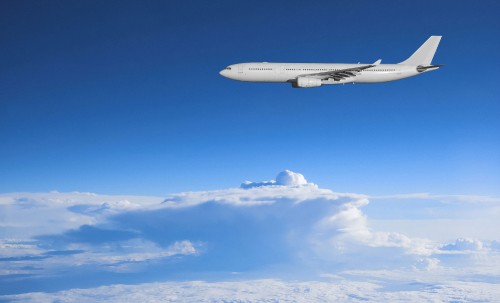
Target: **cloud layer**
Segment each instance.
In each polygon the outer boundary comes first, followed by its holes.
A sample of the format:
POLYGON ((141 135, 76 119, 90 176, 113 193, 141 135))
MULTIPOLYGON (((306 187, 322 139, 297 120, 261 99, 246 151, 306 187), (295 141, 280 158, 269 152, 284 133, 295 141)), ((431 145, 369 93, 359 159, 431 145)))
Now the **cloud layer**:
MULTIPOLYGON (((499 256, 498 243, 495 238, 474 239, 465 235, 445 242, 437 241, 430 232, 420 237, 407 235, 396 228, 392 230, 374 229, 369 216, 391 216, 401 203, 390 206, 393 201, 411 199, 421 202, 406 204, 412 213, 420 213, 418 220, 426 220, 423 208, 430 210, 427 223, 432 225, 440 211, 453 209, 457 206, 479 215, 486 210, 491 214, 498 207, 495 198, 481 199, 463 196, 434 196, 426 194, 376 197, 371 205, 367 195, 334 192, 309 182, 300 174, 288 170, 278 174, 276 180, 261 182, 245 182, 238 188, 173 194, 167 197, 141 197, 107 196, 84 193, 25 193, 0 195, 0 263, 0 293, 4 295, 37 291, 62 291, 66 289, 96 287, 119 283, 149 283, 160 280, 209 280, 212 287, 220 287, 221 280, 268 278, 284 289, 294 286, 281 278, 311 281, 309 287, 318 287, 324 283, 337 283, 339 279, 354 287, 366 281, 359 277, 371 276, 379 281, 362 292, 373 292, 403 279, 408 285, 425 276, 436 277, 428 283, 434 284, 445 276, 451 286, 457 278, 473 276, 478 283, 498 283, 499 277, 499 256), (387 270, 401 272, 396 276, 382 276, 387 270), (414 280, 405 280, 413 274, 414 280)), ((362 293, 337 290, 335 294, 349 299, 349 294, 362 297, 362 293)), ((74 296, 76 292, 70 291, 56 294, 74 296)), ((245 284, 236 283, 229 288, 238 288, 245 284)), ((412 217, 397 218, 412 221, 412 217)), ((255 281, 256 290, 262 285, 255 281)), ((379 298, 387 298, 387 294, 381 294, 379 298)), ((461 212, 456 211, 457 220, 461 212)))
POLYGON ((340 279, 333 281, 288 282, 274 279, 222 282, 207 282, 201 281, 152 283, 136 285, 120 285, 106 286, 90 289, 77 289, 52 293, 34 293, 5 297, 13 302, 33 303, 66 302, 77 302, 86 303, 101 302, 105 303, 124 302, 228 302, 359 302, 367 301, 372 302, 495 302, 500 296, 500 288, 492 287, 491 283, 478 282, 442 281, 438 283, 425 281, 408 281, 402 277, 403 281, 399 280, 388 283, 369 276, 370 280, 361 281, 340 279))

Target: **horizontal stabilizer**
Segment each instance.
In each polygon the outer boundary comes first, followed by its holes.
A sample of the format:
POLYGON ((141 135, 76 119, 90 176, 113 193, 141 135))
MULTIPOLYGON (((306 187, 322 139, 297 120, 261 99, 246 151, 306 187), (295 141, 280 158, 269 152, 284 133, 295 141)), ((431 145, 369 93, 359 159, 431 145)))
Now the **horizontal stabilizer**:
POLYGON ((445 65, 442 64, 438 64, 434 65, 424 66, 421 65, 417 66, 417 71, 419 72, 423 72, 430 69, 436 69, 441 67, 445 65))

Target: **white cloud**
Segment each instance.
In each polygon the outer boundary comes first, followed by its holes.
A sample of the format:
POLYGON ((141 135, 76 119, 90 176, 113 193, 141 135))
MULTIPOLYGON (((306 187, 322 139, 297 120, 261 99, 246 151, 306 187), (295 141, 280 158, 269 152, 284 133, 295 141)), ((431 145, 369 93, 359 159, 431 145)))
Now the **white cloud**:
POLYGON ((481 241, 473 239, 464 238, 460 238, 455 241, 455 242, 444 245, 441 248, 441 250, 458 251, 478 251, 483 249, 483 244, 481 241))
POLYGON ((203 247, 202 243, 193 243, 187 240, 177 241, 166 247, 162 247, 153 242, 142 239, 130 239, 132 240, 122 241, 115 243, 105 243, 98 245, 93 245, 78 243, 68 243, 63 250, 50 250, 44 249, 39 245, 29 245, 25 244, 8 247, 10 255, 2 260, 4 265, 0 270, 0 276, 19 274, 36 274, 42 276, 49 276, 60 271, 66 271, 71 268, 100 270, 116 272, 125 272, 136 271, 141 268, 141 263, 156 261, 176 256, 182 256, 197 255, 203 247))
POLYGON ((62 193, 52 192, 50 193, 22 193, 0 194, 0 238, 16 238, 25 240, 37 235, 62 232, 69 229, 78 227, 85 224, 92 225, 105 220, 107 216, 125 211, 158 207, 163 198, 157 197, 99 195, 90 193, 62 193))
POLYGON ((327 189, 319 189, 314 183, 301 186, 296 187, 290 186, 273 186, 251 187, 247 189, 239 188, 235 188, 202 192, 188 192, 170 195, 163 202, 165 207, 190 207, 209 202, 214 202, 220 204, 226 204, 242 206, 251 206, 267 204, 273 204, 282 200, 287 200, 296 203, 319 200, 324 201, 334 201, 341 198, 348 199, 356 199, 364 195, 345 194, 335 193, 327 189))
POLYGON ((135 301, 140 302, 305 302, 358 302, 363 301, 378 302, 494 302, 500 295, 500 287, 493 287, 490 283, 475 281, 453 281, 443 280, 439 281, 417 280, 409 280, 404 276, 400 276, 395 280, 385 281, 369 275, 364 280, 347 280, 341 277, 332 282, 308 281, 301 282, 270 279, 227 282, 208 282, 200 281, 152 283, 136 285, 114 285, 88 289, 75 289, 53 293, 32 293, 14 296, 5 296, 4 298, 13 302, 35 302, 39 303, 52 302, 100 302, 107 303, 135 301))
POLYGON ((242 183, 240 187, 246 189, 255 187, 270 186, 300 186, 310 184, 312 185, 312 183, 308 183, 304 176, 302 174, 294 172, 289 170, 284 170, 286 171, 281 172, 277 175, 276 180, 264 181, 258 182, 246 181, 242 183))
POLYGON ((278 185, 289 186, 297 186, 304 185, 308 184, 308 183, 302 174, 293 172, 289 170, 285 170, 285 171, 279 173, 276 178, 276 182, 278 185))
MULTIPOLYGON (((305 282, 310 289, 309 293, 297 294, 297 300, 308 302, 326 296, 345 301, 366 298, 395 299, 404 297, 404 291, 393 297, 391 293, 377 290, 388 286, 382 282, 354 281, 346 270, 400 270, 405 271, 396 280, 405 276, 423 272, 427 274, 448 273, 449 285, 454 285, 455 278, 481 275, 493 279, 497 276, 499 268, 490 264, 500 264, 497 238, 472 238, 465 234, 457 240, 441 242, 434 235, 439 231, 420 227, 435 224, 445 212, 453 230, 454 222, 449 210, 454 208, 457 203, 449 203, 450 199, 461 202, 461 212, 481 217, 482 212, 496 206, 495 197, 435 196, 423 194, 377 197, 375 203, 369 204, 369 197, 365 195, 335 192, 310 183, 300 174, 285 170, 272 181, 244 183, 240 188, 172 194, 165 198, 155 197, 109 196, 86 193, 20 193, 0 195, 0 257, 3 261, 0 276, 14 288, 30 289, 30 284, 14 276, 20 274, 52 278, 55 285, 66 289, 80 286, 77 276, 68 277, 68 272, 86 272, 95 282, 81 287, 120 283, 120 276, 104 275, 100 273, 128 274, 165 279, 181 276, 186 280, 216 272, 222 276, 239 271, 243 280, 250 272, 253 277, 293 276, 303 280, 305 275, 316 277, 334 274, 348 286, 342 289, 334 288, 331 292, 319 282, 305 282), (436 199, 440 206, 439 211, 432 210, 432 220, 423 216, 419 217, 418 225, 408 223, 408 229, 425 230, 418 237, 400 230, 397 221, 388 228, 376 228, 371 217, 377 209, 382 214, 393 212, 394 205, 407 209, 400 219, 409 220, 404 216, 418 209, 398 204, 384 204, 384 199, 436 199)), ((91 294, 74 290, 45 296, 32 294, 21 298, 54 301, 76 293, 84 297, 91 294)), ((286 292, 300 284, 273 279, 268 282, 286 292)), ((262 284, 253 280, 248 282, 256 293, 247 300, 259 301, 262 284)), ((214 294, 214 300, 237 300, 229 292, 221 296, 214 294)), ((439 298, 423 288, 418 291, 431 301, 439 298)), ((225 284, 207 283, 207 288, 217 288, 225 284)), ((244 284, 233 284, 232 289, 240 289, 244 284)), ((456 239, 455 234, 447 233, 447 238, 456 239)), ((106 301, 98 295, 93 300, 106 301)), ((450 286, 450 293, 456 291, 455 286, 450 286)), ((424 203, 427 209, 435 204, 424 203)), ((96 295, 105 288, 96 288, 96 295)), ((118 286, 105 291, 122 288, 118 286)), ((138 291, 135 295, 144 295, 138 291)))
POLYGON ((401 233, 411 237, 427 238, 447 244, 457 238, 467 238, 485 240, 498 240, 498 230, 500 230, 500 199, 495 197, 476 195, 469 196, 463 195, 440 195, 421 193, 418 194, 392 195, 369 197, 371 204, 363 210, 370 219, 369 225, 374 229, 383 230, 389 230, 401 233))
POLYGON ((382 200, 380 199, 389 200, 399 200, 397 201, 406 200, 434 200, 439 201, 443 203, 454 203, 458 202, 469 203, 482 203, 495 204, 500 203, 500 198, 496 197, 481 195, 441 195, 426 193, 413 193, 409 194, 400 194, 390 195, 372 196, 368 197, 372 200, 382 200))

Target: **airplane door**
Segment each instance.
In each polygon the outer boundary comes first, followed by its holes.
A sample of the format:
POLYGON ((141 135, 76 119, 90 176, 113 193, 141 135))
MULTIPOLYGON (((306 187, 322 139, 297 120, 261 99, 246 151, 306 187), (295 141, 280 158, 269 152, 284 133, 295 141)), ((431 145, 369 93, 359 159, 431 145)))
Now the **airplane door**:
POLYGON ((239 64, 238 67, 238 73, 241 74, 243 73, 243 68, 245 67, 241 64, 239 64))

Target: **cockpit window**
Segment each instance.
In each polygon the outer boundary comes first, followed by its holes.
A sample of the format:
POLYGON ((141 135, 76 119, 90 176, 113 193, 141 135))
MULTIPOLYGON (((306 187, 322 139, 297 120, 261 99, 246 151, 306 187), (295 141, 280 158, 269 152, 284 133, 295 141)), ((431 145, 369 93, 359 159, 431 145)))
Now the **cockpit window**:
POLYGON ((231 70, 231 67, 226 67, 226 70, 231 70))

